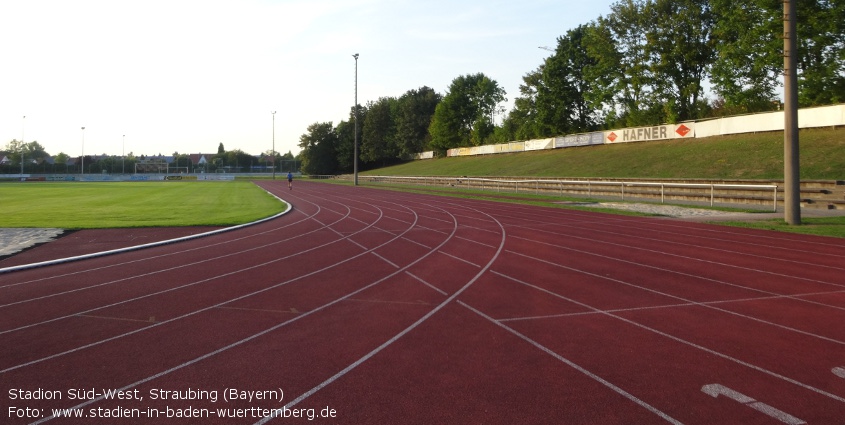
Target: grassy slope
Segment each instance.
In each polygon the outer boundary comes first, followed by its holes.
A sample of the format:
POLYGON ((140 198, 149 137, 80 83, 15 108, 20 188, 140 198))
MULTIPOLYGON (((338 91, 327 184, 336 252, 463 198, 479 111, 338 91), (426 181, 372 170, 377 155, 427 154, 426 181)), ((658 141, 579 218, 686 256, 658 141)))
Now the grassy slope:
POLYGON ((0 227, 50 227, 70 229, 93 228, 177 226, 194 226, 201 225, 222 226, 238 224, 266 217, 284 210, 285 205, 250 182, 184 182, 62 183, 10 183, 0 184, 0 202, 3 206, 3 213, 0 217, 0 227))
MULTIPOLYGON (((369 171, 363 174, 384 175, 498 176, 574 177, 651 178, 754 179, 783 179, 783 132, 764 133, 682 140, 605 145, 520 153, 416 161, 400 165, 369 171)), ((804 130, 800 132, 801 179, 828 179, 845 180, 845 128, 832 128, 804 130)))

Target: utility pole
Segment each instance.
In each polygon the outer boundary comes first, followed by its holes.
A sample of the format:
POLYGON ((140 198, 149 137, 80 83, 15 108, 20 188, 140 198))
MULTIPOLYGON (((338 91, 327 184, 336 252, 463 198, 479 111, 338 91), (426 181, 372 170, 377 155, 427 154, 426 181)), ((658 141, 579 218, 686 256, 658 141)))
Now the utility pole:
POLYGON ((795 0, 784 0, 784 139, 784 220, 791 225, 801 224, 800 203, 799 141, 798 120, 797 46, 796 21, 796 9, 795 0))

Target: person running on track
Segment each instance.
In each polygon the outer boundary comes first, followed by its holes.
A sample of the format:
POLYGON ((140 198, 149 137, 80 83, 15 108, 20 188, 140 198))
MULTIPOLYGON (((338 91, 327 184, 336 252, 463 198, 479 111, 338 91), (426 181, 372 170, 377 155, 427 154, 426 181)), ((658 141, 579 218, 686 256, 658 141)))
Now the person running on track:
POLYGON ((293 176, 291 172, 289 171, 288 175, 287 173, 287 178, 289 186, 289 190, 292 190, 292 184, 293 176))

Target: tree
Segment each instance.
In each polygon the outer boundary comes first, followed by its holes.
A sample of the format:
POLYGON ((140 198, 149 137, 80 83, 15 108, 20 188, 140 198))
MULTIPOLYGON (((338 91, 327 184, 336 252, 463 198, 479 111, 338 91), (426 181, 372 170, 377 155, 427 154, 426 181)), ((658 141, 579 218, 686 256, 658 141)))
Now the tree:
POLYGON ((362 161, 369 162, 384 162, 398 157, 398 149, 396 141, 396 126, 395 117, 398 113, 398 99, 390 97, 382 97, 377 101, 368 104, 368 111, 364 123, 359 153, 362 161))
POLYGON ((647 42, 645 52, 649 58, 656 94, 664 105, 667 123, 702 118, 701 99, 704 93, 702 84, 712 63, 715 52, 711 34, 715 23, 713 14, 709 7, 710 0, 655 0, 649 2, 644 9, 646 20, 652 24, 646 34, 647 42))
MULTIPOLYGON (((337 172, 353 173, 354 169, 354 164, 353 160, 354 154, 355 130, 355 108, 350 106, 349 121, 342 121, 336 126, 336 131, 338 139, 335 151, 336 155, 337 168, 337 172)), ((359 156, 360 160, 360 146, 363 135, 363 124, 366 120, 368 112, 366 106, 358 105, 358 126, 359 156)))
POLYGON ((497 105, 506 100, 504 89, 498 86, 497 82, 489 78, 482 73, 461 76, 453 80, 448 92, 437 106, 429 130, 432 138, 431 143, 432 148, 442 153, 451 148, 460 146, 481 145, 493 132, 493 115, 497 110, 497 105))
POLYGON ((507 115, 504 119, 501 126, 497 130, 496 142, 501 143, 516 140, 525 140, 540 137, 540 133, 537 121, 537 95, 540 88, 544 83, 543 76, 543 71, 545 63, 535 70, 523 76, 523 83, 519 88, 521 96, 516 97, 514 101, 514 107, 507 115))
POLYGON ((338 142, 338 137, 333 127, 331 122, 324 122, 311 124, 307 129, 307 133, 300 136, 300 141, 299 145, 301 149, 302 169, 306 174, 320 175, 335 174, 337 169, 336 147, 338 142))
POLYGON ((568 31, 565 37, 559 37, 555 54, 546 60, 541 72, 542 83, 537 85, 536 106, 536 133, 542 137, 546 137, 591 130, 596 126, 595 114, 585 95, 591 86, 584 76, 584 70, 595 64, 595 60, 588 55, 584 41, 586 26, 580 26, 575 29, 568 31))
POLYGON ((845 1, 820 0, 808 1, 802 1, 797 9, 799 52, 799 106, 814 106, 845 102, 845 1))
POLYGON ((4 149, 10 153, 10 158, 15 164, 20 165, 22 162, 27 163, 31 163, 34 161, 40 161, 49 157, 49 155, 46 151, 45 148, 36 141, 26 143, 14 139, 8 143, 4 149))
MULTIPOLYGON (((726 113, 754 112, 774 109, 778 104, 778 90, 782 85, 783 59, 783 3, 778 0, 749 0, 745 2, 734 2, 726 0, 712 0, 713 9, 717 17, 714 31, 718 55, 713 67, 714 91, 724 99, 726 113)), ((797 29, 798 49, 799 105, 806 107, 845 101, 845 2, 825 0, 804 0, 799 2, 797 9, 797 29)))
POLYGON ((411 158, 414 154, 428 150, 431 137, 428 131, 434 115, 436 107, 443 98, 430 87, 424 86, 418 89, 408 90, 398 101, 398 109, 396 117, 396 134, 395 138, 399 157, 404 158, 411 158))
POLYGON ((660 102, 655 96, 654 79, 646 50, 647 41, 646 34, 652 24, 645 19, 646 2, 642 0, 621 0, 611 6, 612 13, 606 18, 599 18, 597 22, 586 31, 587 52, 595 63, 584 70, 586 80, 593 82, 587 96, 595 107, 599 104, 611 126, 630 126, 654 124, 663 121, 664 116, 660 102))
POLYGON ((713 31, 716 55, 712 67, 711 80, 714 92, 724 100, 724 110, 726 114, 767 111, 772 110, 777 99, 776 90, 780 83, 783 64, 782 52, 783 46, 783 38, 777 35, 783 32, 782 0, 752 0, 741 2, 730 0, 710 0, 716 18, 713 31))

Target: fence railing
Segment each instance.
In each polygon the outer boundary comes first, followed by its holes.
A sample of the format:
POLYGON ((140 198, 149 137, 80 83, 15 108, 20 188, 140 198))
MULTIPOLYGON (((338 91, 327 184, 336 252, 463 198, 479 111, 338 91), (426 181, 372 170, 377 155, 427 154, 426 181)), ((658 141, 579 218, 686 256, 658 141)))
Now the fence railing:
POLYGON ((738 184, 629 181, 542 179, 503 179, 460 177, 421 177, 399 176, 359 176, 359 181, 378 183, 397 183, 440 186, 447 185, 463 188, 489 190, 500 192, 520 193, 531 192, 538 194, 578 195, 590 197, 620 197, 623 201, 627 198, 659 198, 661 203, 665 203, 667 199, 676 199, 706 201, 712 206, 719 202, 735 204, 750 202, 738 201, 742 199, 760 204, 771 203, 773 210, 777 211, 778 197, 778 186, 773 184, 738 184), (769 192, 770 196, 762 195, 769 192))

